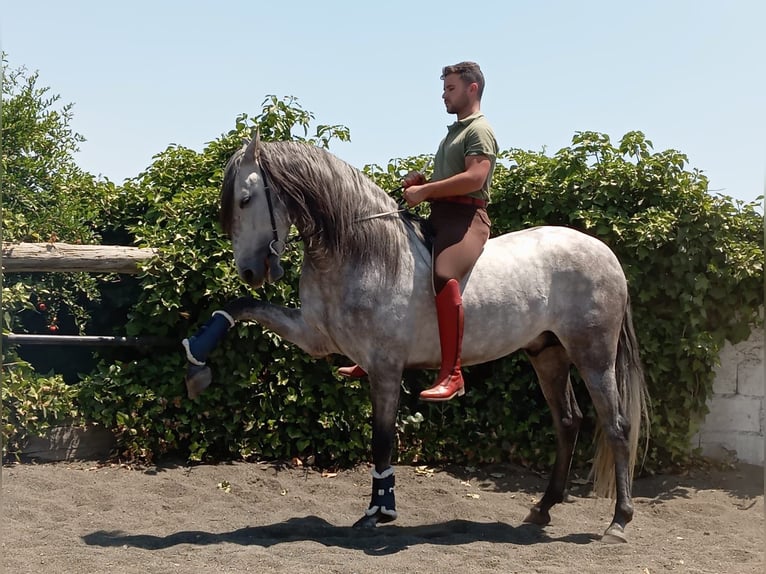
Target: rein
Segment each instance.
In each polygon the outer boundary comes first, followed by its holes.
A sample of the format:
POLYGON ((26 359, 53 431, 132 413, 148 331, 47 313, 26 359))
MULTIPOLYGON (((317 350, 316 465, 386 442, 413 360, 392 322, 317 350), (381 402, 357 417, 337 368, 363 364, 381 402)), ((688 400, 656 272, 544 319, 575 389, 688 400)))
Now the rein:
MULTIPOLYGON (((272 198, 272 190, 271 179, 267 171, 258 163, 258 167, 262 174, 264 179, 264 185, 272 230, 273 238, 269 245, 270 252, 275 256, 280 257, 287 245, 299 241, 305 241, 306 238, 300 235, 291 239, 284 241, 279 240, 276 224, 272 198)), ((382 212, 356 219, 355 222, 362 222, 398 214, 407 211, 407 207, 404 199, 400 200, 398 209, 382 212)), ((392 191, 394 192, 402 190, 402 186, 392 191)))
POLYGON ((403 207, 398 209, 379 213, 363 217, 355 220, 355 222, 362 222, 370 220, 384 217, 401 213, 406 211, 406 208, 403 207))
MULTIPOLYGON (((397 214, 407 211, 408 207, 403 197, 398 201, 399 208, 395 210, 380 213, 357 219, 356 222, 361 222, 379 218, 397 214)), ((422 169, 424 173, 431 165, 434 159, 430 157, 422 169)), ((404 187, 400 186, 390 192, 390 193, 403 191, 404 187)))
MULTIPOLYGON (((354 220, 355 223, 357 223, 390 216, 398 214, 407 211, 407 207, 401 207, 401 208, 394 210, 379 213, 367 216, 354 220)), ((299 235, 294 237, 287 240, 285 244, 291 244, 300 241, 305 241, 306 237, 299 235)), ((270 243, 270 247, 273 253, 275 252, 270 243)), ((319 233, 318 231, 311 235, 315 235, 319 233)))
MULTIPOLYGON (((405 201, 402 198, 399 202, 399 208, 394 210, 379 213, 371 215, 356 219, 355 222, 362 222, 375 219, 389 216, 394 215, 407 211, 407 206, 405 201)), ((391 191, 394 192, 401 191, 402 187, 401 186, 391 191)))

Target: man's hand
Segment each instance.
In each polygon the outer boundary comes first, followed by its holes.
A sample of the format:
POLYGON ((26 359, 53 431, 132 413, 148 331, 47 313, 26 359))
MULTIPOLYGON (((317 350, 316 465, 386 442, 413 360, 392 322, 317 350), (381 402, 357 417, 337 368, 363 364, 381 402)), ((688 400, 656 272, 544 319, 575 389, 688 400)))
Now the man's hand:
POLYGON ((426 182, 426 178, 422 173, 415 171, 410 171, 404 178, 402 184, 404 191, 403 196, 408 206, 413 207, 427 199, 423 186, 426 182))
POLYGON ((403 196, 408 206, 413 207, 425 201, 428 197, 426 194, 426 188, 422 185, 411 185, 404 190, 403 196))
POLYGON ((415 171, 410 171, 404 178, 402 183, 405 190, 406 189, 415 185, 422 185, 426 183, 426 178, 422 173, 415 171))

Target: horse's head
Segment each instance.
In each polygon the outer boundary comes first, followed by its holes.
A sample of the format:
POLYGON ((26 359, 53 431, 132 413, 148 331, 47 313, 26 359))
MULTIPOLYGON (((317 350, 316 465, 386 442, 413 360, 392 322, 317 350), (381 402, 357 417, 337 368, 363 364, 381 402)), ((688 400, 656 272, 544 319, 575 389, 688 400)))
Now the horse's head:
POLYGON ((251 287, 258 288, 266 281, 271 282, 279 280, 285 274, 280 262, 290 224, 284 204, 272 188, 267 174, 258 163, 261 150, 258 135, 244 147, 233 155, 226 168, 221 195, 221 225, 232 241, 235 260, 240 278, 251 287))

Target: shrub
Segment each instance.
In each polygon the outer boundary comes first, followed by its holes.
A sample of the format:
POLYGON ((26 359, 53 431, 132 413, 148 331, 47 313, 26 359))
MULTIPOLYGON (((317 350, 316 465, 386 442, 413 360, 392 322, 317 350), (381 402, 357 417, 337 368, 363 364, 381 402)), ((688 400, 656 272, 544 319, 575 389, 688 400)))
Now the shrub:
MULTIPOLYGON (((755 206, 708 194, 707 178, 699 171, 686 169, 686 156, 672 149, 656 153, 640 131, 627 133, 615 147, 603 133, 576 133, 571 145, 552 155, 515 149, 504 151, 495 174, 490 212, 494 235, 540 224, 572 226, 602 239, 618 254, 628 278, 635 321, 653 405, 648 469, 689 462, 689 439, 704 415, 722 342, 745 339, 763 301, 763 221, 755 206)), ((238 325, 209 359, 216 382, 199 400, 187 401, 183 381, 185 361, 180 349, 153 349, 151 354, 103 352, 100 363, 70 389, 54 377, 40 377, 8 355, 3 368, 14 383, 3 393, 3 407, 13 414, 3 432, 8 438, 20 424, 33 425, 52 409, 61 416, 73 415, 72 392, 83 417, 118 431, 123 456, 148 459, 174 451, 196 461, 236 457, 276 459, 313 455, 322 466, 351 464, 369 456, 371 407, 365 382, 340 380, 332 371, 334 359, 314 360, 274 334, 255 325, 238 325)), ((2 292, 7 304, 3 329, 19 328, 21 319, 40 312, 34 305, 43 299, 69 310, 84 328, 95 325, 129 335, 163 337, 180 342, 225 303, 248 292, 235 275, 230 244, 216 224, 219 189, 224 163, 257 125, 264 140, 304 139, 323 146, 349 137, 346 127, 313 125, 314 117, 293 98, 268 97, 257 117, 239 116, 232 130, 209 143, 201 153, 174 145, 157 155, 146 171, 121 186, 95 181, 73 168, 54 185, 81 182, 91 193, 90 202, 79 196, 47 194, 41 182, 30 195, 19 183, 17 201, 8 209, 14 239, 24 238, 24 202, 61 203, 61 228, 69 241, 110 241, 151 246, 159 251, 135 279, 13 276, 2 292), (73 234, 87 220, 87 235, 73 234), (100 308, 87 302, 100 298, 100 308)), ((405 372, 397 431, 399 461, 497 462, 509 459, 546 468, 554 457, 554 433, 550 415, 528 361, 520 354, 465 370, 470 392, 462 400, 433 406, 419 403, 416 394, 432 377, 421 371, 405 372)), ((292 242, 284 254, 285 277, 280 283, 266 286, 255 295, 284 306, 298 306, 298 282, 302 259, 301 246, 292 242)), ((365 172, 383 188, 394 191, 405 171, 424 168, 430 155, 365 166, 365 172)), ((587 461, 595 419, 583 384, 574 384, 586 419, 575 457, 579 465, 587 461)), ((3 165, 23 181, 28 158, 3 165)), ((26 105, 46 106, 30 87, 26 105)))

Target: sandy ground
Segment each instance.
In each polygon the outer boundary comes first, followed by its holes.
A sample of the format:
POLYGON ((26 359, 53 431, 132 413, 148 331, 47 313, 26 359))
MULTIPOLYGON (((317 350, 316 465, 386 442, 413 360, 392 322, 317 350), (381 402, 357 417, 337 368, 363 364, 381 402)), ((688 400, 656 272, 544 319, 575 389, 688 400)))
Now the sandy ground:
POLYGON ((764 573, 764 479, 761 467, 739 466, 723 470, 709 469, 638 479, 634 487, 636 514, 627 531, 629 544, 609 545, 599 540, 613 513, 612 500, 591 498, 584 480, 576 480, 569 501, 552 509, 553 523, 542 529, 521 522, 548 481, 533 472, 511 465, 480 469, 396 467, 398 520, 368 532, 349 528, 367 506, 371 482, 367 466, 328 476, 313 470, 259 463, 240 463, 188 467, 170 463, 140 469, 84 463, 17 464, 3 467, 0 548, 4 571, 10 573, 313 573, 442 573, 639 573, 682 572, 730 574, 764 573))

